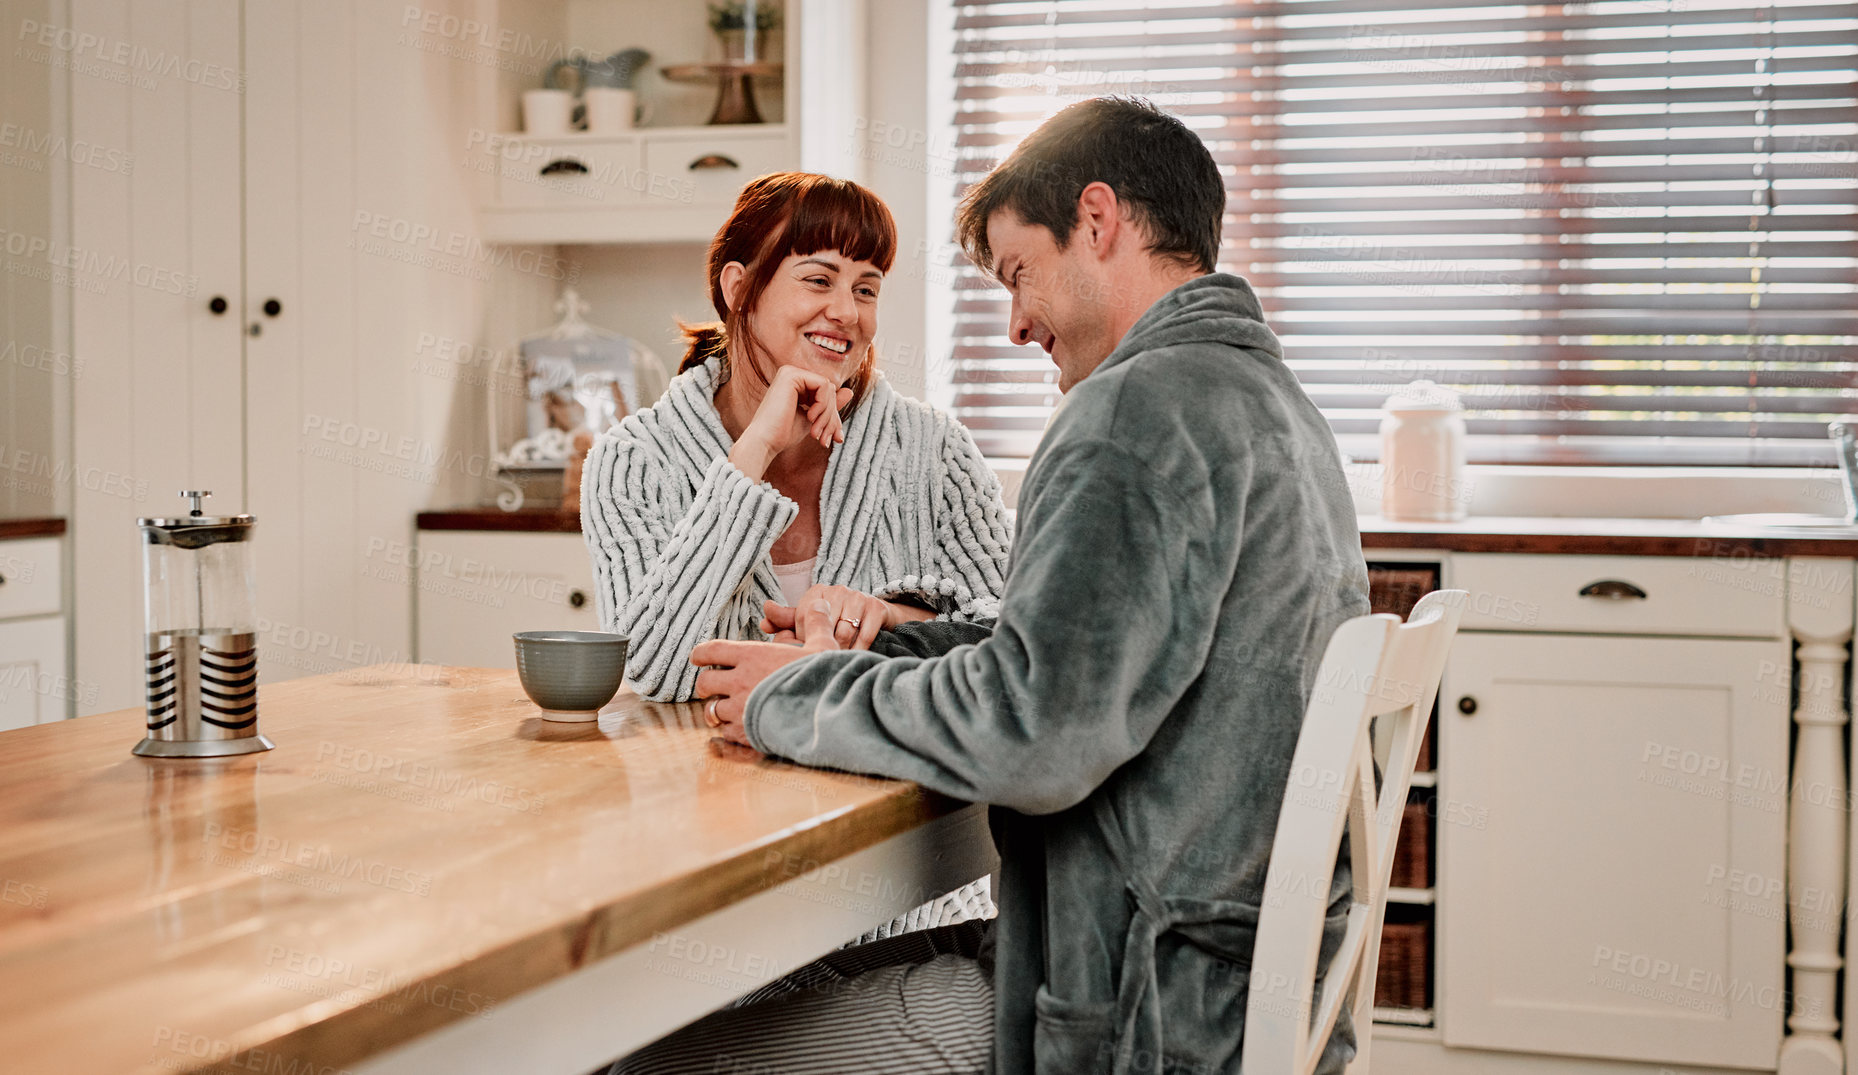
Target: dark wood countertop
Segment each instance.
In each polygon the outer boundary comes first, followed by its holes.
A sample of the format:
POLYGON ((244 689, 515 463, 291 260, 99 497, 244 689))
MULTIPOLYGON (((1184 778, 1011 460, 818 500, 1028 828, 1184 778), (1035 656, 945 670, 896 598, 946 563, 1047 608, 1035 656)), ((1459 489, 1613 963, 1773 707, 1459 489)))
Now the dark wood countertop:
POLYGON ((492 507, 424 511, 417 514, 416 523, 418 530, 447 531, 553 532, 580 533, 579 513, 564 514, 553 508, 523 510, 508 512, 492 507))
POLYGON ((1506 517, 1473 517, 1457 523, 1407 523, 1363 515, 1359 522, 1365 549, 1421 549, 1454 552, 1666 556, 1744 556, 1767 557, 1808 556, 1858 558, 1858 531, 1822 535, 1806 532, 1723 527, 1685 519, 1506 517))
POLYGON ((0 540, 22 538, 57 536, 64 534, 66 530, 66 520, 61 517, 23 517, 21 518, 0 518, 0 540))
MULTIPOLYGON (((1453 552, 1681 556, 1812 556, 1858 558, 1858 531, 1837 535, 1713 526, 1697 520, 1612 518, 1474 517, 1458 523, 1404 523, 1363 515, 1360 524, 1364 549, 1420 549, 1453 552)), ((505 512, 492 507, 419 512, 418 528, 424 530, 579 532, 579 518, 549 510, 505 512)))

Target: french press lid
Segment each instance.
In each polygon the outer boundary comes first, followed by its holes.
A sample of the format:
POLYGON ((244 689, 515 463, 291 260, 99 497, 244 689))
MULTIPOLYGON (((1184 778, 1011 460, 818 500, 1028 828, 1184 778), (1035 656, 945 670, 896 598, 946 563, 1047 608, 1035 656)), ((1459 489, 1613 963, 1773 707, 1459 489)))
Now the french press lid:
POLYGON ((182 517, 137 519, 147 543, 169 545, 187 549, 194 549, 220 543, 250 541, 256 517, 248 514, 221 516, 204 515, 201 502, 213 493, 203 491, 180 491, 178 495, 191 499, 189 514, 182 517))

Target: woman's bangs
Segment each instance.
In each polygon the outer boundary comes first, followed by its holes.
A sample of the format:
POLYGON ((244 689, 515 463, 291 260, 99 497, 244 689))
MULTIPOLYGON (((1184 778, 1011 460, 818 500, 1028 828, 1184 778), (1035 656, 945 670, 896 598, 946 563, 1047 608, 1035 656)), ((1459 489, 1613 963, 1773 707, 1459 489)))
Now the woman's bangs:
POLYGON ((894 263, 896 239, 894 222, 887 208, 871 193, 854 184, 830 181, 812 185, 795 200, 788 228, 788 254, 803 256, 835 249, 851 260, 872 262, 883 272, 888 272, 894 263))

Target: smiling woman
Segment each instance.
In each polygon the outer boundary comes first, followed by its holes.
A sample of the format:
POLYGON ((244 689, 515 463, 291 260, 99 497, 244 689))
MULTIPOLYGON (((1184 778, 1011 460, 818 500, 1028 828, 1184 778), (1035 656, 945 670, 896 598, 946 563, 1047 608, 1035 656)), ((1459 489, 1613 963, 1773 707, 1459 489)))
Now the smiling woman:
POLYGON ((875 353, 870 347, 879 288, 895 257, 895 224, 885 203, 859 184, 803 173, 780 173, 755 180, 742 191, 732 216, 718 232, 707 256, 710 296, 721 322, 685 328, 692 345, 679 371, 689 370, 714 354, 722 356, 724 381, 733 370, 725 344, 730 337, 745 342, 745 363, 761 388, 770 387, 772 370, 794 356, 795 333, 821 329, 834 356, 849 356, 854 368, 847 377, 836 363, 830 369, 854 394, 841 410, 847 416, 868 389, 875 371, 875 353), (821 312, 807 297, 854 291, 858 315, 849 319, 838 306, 840 325, 809 317, 810 324, 783 323, 787 318, 821 312), (866 331, 861 340, 850 339, 841 331, 851 319, 866 331), (855 279, 839 279, 856 264, 855 279), (759 320, 759 332, 750 332, 750 319, 759 320))
POLYGON ((707 639, 757 640, 804 637, 792 609, 825 600, 838 645, 865 648, 883 628, 922 619, 992 620, 1003 585, 1009 537, 999 486, 964 427, 931 406, 896 394, 874 368, 878 297, 895 252, 895 226, 884 202, 856 183, 818 175, 783 172, 747 185, 710 248, 707 279, 719 322, 685 328, 691 347, 663 399, 599 439, 587 460, 582 507, 602 626, 630 637, 627 678, 636 693, 659 700, 689 700, 697 683, 690 650, 707 639))
MULTIPOLYGON (((655 700, 684 701, 696 696, 692 648, 707 640, 802 640, 867 648, 882 628, 927 619, 992 622, 1004 584, 1010 536, 998 483, 963 426, 934 408, 893 392, 874 367, 877 297, 895 251, 895 223, 881 200, 854 182, 789 172, 750 182, 710 248, 707 276, 719 323, 685 327, 690 349, 662 398, 600 438, 587 457, 582 495, 583 530, 591 553, 601 626, 630 637, 626 677, 635 693, 655 700), (823 605, 828 615, 801 623, 793 610, 823 605)), ((984 878, 907 914, 872 934, 880 937, 992 914, 984 878)))

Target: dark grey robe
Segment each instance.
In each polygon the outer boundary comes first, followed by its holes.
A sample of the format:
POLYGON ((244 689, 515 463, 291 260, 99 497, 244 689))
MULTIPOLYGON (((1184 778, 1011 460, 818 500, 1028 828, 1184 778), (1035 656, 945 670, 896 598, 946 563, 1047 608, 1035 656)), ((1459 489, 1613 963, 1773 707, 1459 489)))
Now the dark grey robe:
MULTIPOLYGON (((905 778, 959 798, 989 804, 1002 864, 996 962, 996 1072, 1065 1075, 1106 1071, 1237 1071, 1251 949, 1274 830, 1304 709, 1324 646, 1341 621, 1367 611, 1366 575, 1353 506, 1330 429, 1290 372, 1246 282, 1217 273, 1181 285, 1148 310, 1100 367, 1069 393, 1029 465, 1000 618, 992 637, 929 660, 854 652, 818 655, 782 668, 750 696, 745 727, 758 750, 806 763, 905 778)), ((1337 1071, 1353 1050, 1353 1028, 1339 1029, 1323 1069, 1337 1071)), ((1346 865, 1330 885, 1335 910, 1346 905, 1346 865)))

